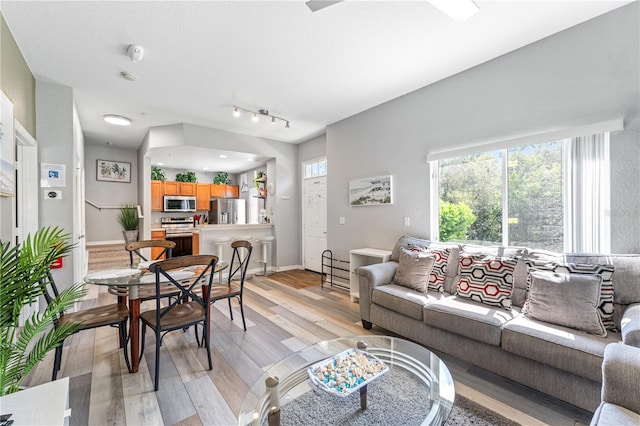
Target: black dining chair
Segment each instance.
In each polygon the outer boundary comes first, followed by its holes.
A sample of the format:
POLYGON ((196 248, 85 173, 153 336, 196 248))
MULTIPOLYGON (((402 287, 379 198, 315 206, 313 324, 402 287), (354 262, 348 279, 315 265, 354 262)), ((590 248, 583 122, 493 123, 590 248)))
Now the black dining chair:
POLYGON ((151 264, 149 268, 155 275, 156 294, 155 298, 156 304, 155 309, 143 312, 140 316, 142 323, 142 354, 144 351, 146 330, 147 326, 154 331, 156 348, 155 353, 155 364, 154 391, 158 390, 159 385, 160 361, 160 350, 162 338, 170 331, 181 330, 200 324, 203 326, 203 342, 207 351, 209 370, 212 370, 212 360, 210 348, 210 317, 209 300, 214 272, 218 257, 210 255, 190 255, 164 260, 151 264), (167 300, 161 293, 161 289, 164 284, 172 285, 179 294, 175 300, 167 300), (195 277, 188 280, 181 278, 177 280, 170 274, 174 271, 182 271, 186 268, 192 268, 195 277), (203 290, 199 295, 193 290, 202 284, 203 290), (166 301, 166 306, 162 306, 161 301, 166 301))
MULTIPOLYGON (((76 332, 106 326, 118 327, 125 361, 130 372, 132 371, 129 359, 127 345, 127 321, 129 317, 129 311, 124 303, 115 303, 62 314, 58 318, 54 320, 54 326, 58 327, 64 324, 80 324, 76 332)), ((41 283, 45 299, 48 304, 52 303, 54 299, 60 295, 50 270, 48 271, 45 278, 41 283)), ((52 381, 56 380, 58 371, 60 370, 63 347, 64 341, 55 349, 53 370, 52 375, 52 381)))
POLYGON ((244 331, 246 331, 246 325, 243 307, 243 292, 244 284, 249 263, 253 247, 249 241, 242 240, 231 243, 233 252, 229 268, 229 273, 227 283, 225 284, 214 285, 211 291, 211 304, 218 300, 228 299, 230 317, 233 321, 233 312, 231 302, 232 298, 237 298, 241 313, 244 331))

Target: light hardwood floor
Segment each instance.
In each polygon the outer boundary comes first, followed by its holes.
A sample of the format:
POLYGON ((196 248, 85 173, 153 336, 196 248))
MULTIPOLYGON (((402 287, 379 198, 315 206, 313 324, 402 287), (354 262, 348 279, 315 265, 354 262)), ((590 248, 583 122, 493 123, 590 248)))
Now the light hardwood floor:
MULTIPOLYGON (((361 328, 358 305, 350 302, 349 294, 342 290, 317 286, 305 289, 295 289, 263 277, 253 277, 245 285, 245 312, 248 330, 243 332, 238 305, 234 302, 234 322, 230 321, 226 300, 212 306, 212 350, 214 367, 212 371, 207 370, 206 351, 196 346, 193 332, 173 332, 165 337, 161 353, 160 391, 153 392, 154 339, 149 335, 139 374, 129 374, 118 346, 116 330, 108 327, 79 333, 66 340, 60 377, 70 376, 71 425, 148 425, 237 425, 237 415, 246 392, 266 368, 303 347, 326 339, 361 334, 392 334, 376 326, 370 332, 361 328)), ((439 353, 448 365, 456 382, 457 392, 524 425, 544 424, 559 425, 588 424, 591 414, 445 355, 439 353)), ((37 367, 25 384, 31 386, 49 381, 52 365, 51 355, 37 367)), ((89 294, 83 303, 84 307, 113 302, 112 296, 92 285, 89 294)))

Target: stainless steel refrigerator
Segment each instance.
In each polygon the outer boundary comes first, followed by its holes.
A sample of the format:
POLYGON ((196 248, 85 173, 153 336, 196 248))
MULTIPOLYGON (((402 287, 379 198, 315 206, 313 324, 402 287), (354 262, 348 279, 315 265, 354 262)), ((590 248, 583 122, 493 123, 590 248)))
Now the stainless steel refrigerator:
POLYGON ((246 214, 245 199, 228 199, 220 198, 218 199, 212 199, 210 202, 209 223, 214 224, 246 224, 246 214))

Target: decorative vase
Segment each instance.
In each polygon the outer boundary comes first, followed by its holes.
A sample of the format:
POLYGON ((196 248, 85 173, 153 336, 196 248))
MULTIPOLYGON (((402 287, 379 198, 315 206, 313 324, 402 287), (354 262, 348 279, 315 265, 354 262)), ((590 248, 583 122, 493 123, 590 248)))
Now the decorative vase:
POLYGON ((130 230, 128 231, 122 231, 125 242, 126 243, 134 242, 138 240, 139 230, 130 230))

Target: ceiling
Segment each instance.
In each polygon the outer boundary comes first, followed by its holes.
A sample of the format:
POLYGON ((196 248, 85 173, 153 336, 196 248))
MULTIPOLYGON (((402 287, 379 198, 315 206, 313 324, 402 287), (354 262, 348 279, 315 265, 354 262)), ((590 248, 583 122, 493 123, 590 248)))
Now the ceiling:
POLYGON ((621 6, 630 1, 476 1, 481 10, 467 22, 458 23, 425 1, 345 1, 312 13, 302 0, 280 1, 0 1, 0 9, 35 78, 72 86, 87 144, 110 144, 120 148, 137 149, 149 127, 184 122, 291 143, 299 143, 324 133, 326 126, 621 6), (291 121, 291 128, 285 129, 283 123, 252 122, 247 114, 237 118, 232 115, 232 105, 255 111, 262 109, 291 121), (119 127, 103 122, 103 114, 118 114, 132 118, 132 126, 119 127), (134 43, 144 47, 143 60, 133 63, 126 54, 127 46, 134 43), (138 80, 131 82, 122 78, 120 72, 134 73, 138 80))

